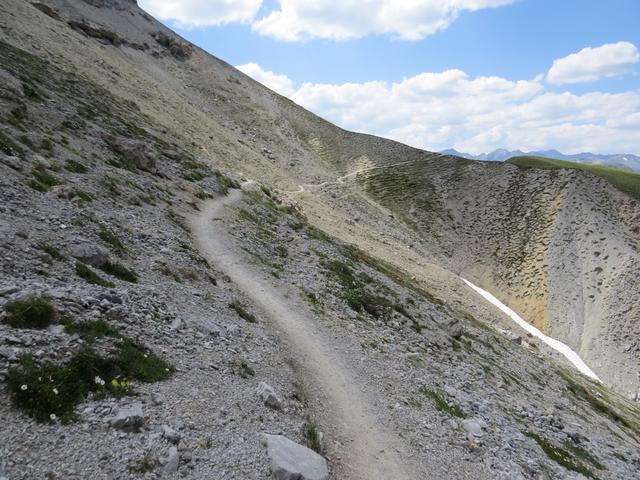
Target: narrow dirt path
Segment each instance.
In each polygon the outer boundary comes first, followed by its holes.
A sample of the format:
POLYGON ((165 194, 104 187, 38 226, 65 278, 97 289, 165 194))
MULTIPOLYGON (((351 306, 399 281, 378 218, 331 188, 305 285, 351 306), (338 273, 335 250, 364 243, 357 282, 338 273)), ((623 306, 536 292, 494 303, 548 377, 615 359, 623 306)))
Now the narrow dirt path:
POLYGON ((299 194, 305 192, 309 188, 321 188, 330 185, 342 185, 346 179, 357 175, 361 173, 367 172, 379 169, 383 169, 412 163, 416 160, 411 160, 387 165, 379 165, 367 167, 364 167, 349 173, 338 178, 334 181, 327 181, 317 184, 300 184, 298 190, 292 191, 284 191, 285 194, 299 194))
POLYGON ((324 416, 324 423, 330 425, 343 442, 340 450, 341 458, 333 478, 356 480, 406 480, 422 478, 410 473, 410 467, 396 454, 401 444, 394 434, 383 430, 377 419, 372 402, 362 393, 361 382, 343 358, 339 358, 332 347, 332 339, 322 334, 307 306, 299 302, 295 302, 285 289, 277 287, 263 277, 256 267, 248 262, 225 229, 225 222, 221 221, 228 213, 227 207, 234 205, 242 199, 242 191, 232 189, 228 196, 206 202, 200 214, 192 219, 192 230, 201 251, 212 264, 228 275, 237 286, 247 295, 269 320, 278 327, 291 343, 304 370, 307 382, 311 383, 325 401, 323 411, 318 413, 324 416))

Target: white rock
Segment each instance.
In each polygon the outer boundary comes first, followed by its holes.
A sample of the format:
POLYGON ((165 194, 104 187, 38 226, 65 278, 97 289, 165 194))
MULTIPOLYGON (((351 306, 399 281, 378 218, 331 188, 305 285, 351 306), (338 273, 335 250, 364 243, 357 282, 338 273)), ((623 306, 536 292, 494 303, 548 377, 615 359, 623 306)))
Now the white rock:
POLYGON ((275 480, 329 480, 329 474, 326 460, 315 452, 282 436, 276 435, 263 434, 263 443, 266 447, 271 464, 271 472, 275 480))
POLYGON ((282 409, 282 402, 276 394, 271 386, 264 382, 260 382, 258 386, 256 391, 257 395, 261 398, 265 405, 271 408, 278 410, 282 409))

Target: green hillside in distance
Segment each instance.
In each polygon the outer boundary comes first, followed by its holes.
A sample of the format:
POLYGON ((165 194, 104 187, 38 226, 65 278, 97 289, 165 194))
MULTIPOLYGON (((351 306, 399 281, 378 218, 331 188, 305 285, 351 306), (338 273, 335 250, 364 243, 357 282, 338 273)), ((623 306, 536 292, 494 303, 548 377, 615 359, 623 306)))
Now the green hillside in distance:
POLYGON ((640 201, 640 173, 629 171, 623 169, 600 165, 586 164, 535 156, 519 156, 510 158, 507 162, 523 168, 559 169, 562 168, 582 170, 590 172, 606 180, 623 192, 640 201))

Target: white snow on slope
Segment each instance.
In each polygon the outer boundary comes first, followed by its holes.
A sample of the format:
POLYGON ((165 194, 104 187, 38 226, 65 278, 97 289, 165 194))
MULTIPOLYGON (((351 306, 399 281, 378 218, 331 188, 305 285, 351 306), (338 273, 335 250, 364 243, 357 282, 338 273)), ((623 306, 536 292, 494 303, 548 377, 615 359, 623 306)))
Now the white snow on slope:
POLYGON ((600 381, 599 377, 590 369, 577 353, 573 351, 570 347, 563 343, 544 334, 538 329, 524 320, 515 312, 500 301, 490 293, 480 288, 463 278, 464 282, 488 301, 497 307, 508 316, 522 328, 535 337, 537 337, 549 346, 562 354, 583 374, 595 380, 600 381))

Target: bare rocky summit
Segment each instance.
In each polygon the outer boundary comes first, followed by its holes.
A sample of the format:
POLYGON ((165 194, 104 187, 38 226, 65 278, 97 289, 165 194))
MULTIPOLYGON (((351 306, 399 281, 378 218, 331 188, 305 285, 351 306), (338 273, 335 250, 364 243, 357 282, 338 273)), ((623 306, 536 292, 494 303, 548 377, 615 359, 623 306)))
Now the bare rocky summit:
POLYGON ((581 172, 521 170, 512 165, 484 164, 417 150, 384 139, 343 131, 270 91, 171 32, 129 0, 9 0, 0 4, 0 424, 0 479, 100 479, 161 478, 224 479, 298 478, 383 479, 639 479, 640 408, 631 398, 638 390, 638 204, 602 180, 581 172), (538 340, 523 333, 506 316, 465 285, 460 275, 482 285, 548 333, 570 344, 602 376, 603 385, 587 378, 538 340))

